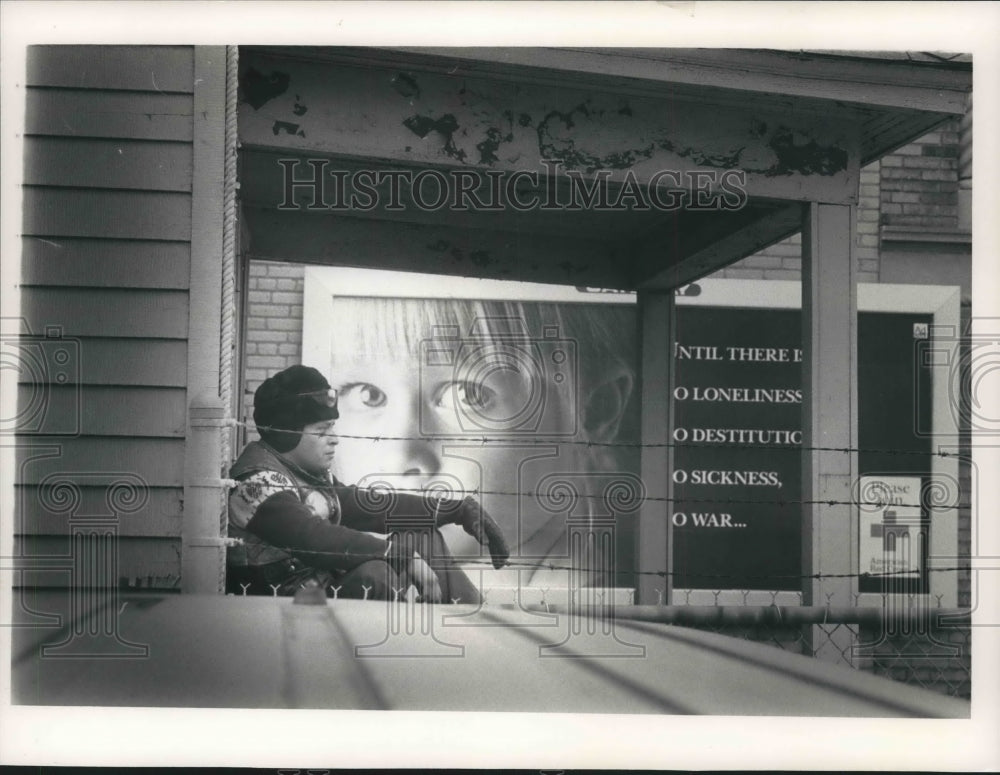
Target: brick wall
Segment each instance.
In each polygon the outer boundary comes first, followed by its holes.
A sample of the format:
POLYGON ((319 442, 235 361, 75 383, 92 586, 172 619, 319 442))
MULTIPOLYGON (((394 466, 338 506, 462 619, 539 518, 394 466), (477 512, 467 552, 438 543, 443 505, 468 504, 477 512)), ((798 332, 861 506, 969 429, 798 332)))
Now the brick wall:
MULTIPOLYGON (((971 460, 972 426, 972 415, 967 406, 959 414, 959 449, 963 453, 959 460, 958 470, 959 476, 959 489, 958 500, 964 506, 959 509, 958 522, 958 555, 962 558, 972 557, 972 509, 964 505, 979 502, 977 493, 981 473, 977 471, 974 480, 971 460)), ((967 608, 973 604, 972 594, 971 571, 967 570, 958 573, 958 606, 967 608)), ((962 382, 967 385, 969 381, 968 371, 970 362, 970 341, 964 340, 960 346, 959 362, 965 366, 962 382)), ((968 331, 971 324, 971 306, 963 303, 961 307, 960 331, 968 331)))
POLYGON ((301 361, 304 276, 304 266, 299 264, 252 261, 249 267, 247 294, 244 409, 243 417, 248 420, 252 415, 253 394, 262 381, 272 374, 301 361))
MULTIPOLYGON (((960 119, 954 118, 938 129, 861 169, 856 238, 859 282, 879 282, 879 236, 882 229, 905 229, 947 231, 957 229, 959 225, 958 195, 959 185, 960 119)), ((800 280, 801 276, 801 236, 795 235, 711 275, 716 278, 800 280)))
POLYGON ((859 193, 857 216, 856 252, 858 263, 858 282, 879 282, 879 222, 881 189, 880 180, 882 161, 880 160, 863 167, 860 172, 859 193))
MULTIPOLYGON (((880 170, 881 164, 878 160, 861 169, 857 222, 856 246, 858 281, 868 283, 879 281, 880 170)), ((741 279, 766 279, 799 281, 801 277, 801 234, 796 234, 711 275, 714 278, 741 279)))
POLYGON ((880 179, 881 227, 886 228, 929 229, 945 231, 958 229, 958 186, 959 126, 960 120, 956 118, 944 124, 937 130, 883 158, 880 179))

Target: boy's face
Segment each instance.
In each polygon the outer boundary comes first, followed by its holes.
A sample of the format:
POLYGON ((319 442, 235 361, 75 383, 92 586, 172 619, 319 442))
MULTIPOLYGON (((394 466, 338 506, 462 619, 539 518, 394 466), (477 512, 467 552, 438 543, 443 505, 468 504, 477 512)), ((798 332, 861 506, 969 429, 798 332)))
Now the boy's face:
MULTIPOLYGON (((418 355, 398 352, 363 356, 347 351, 334 353, 331 376, 339 395, 339 429, 341 448, 331 470, 344 483, 371 486, 380 480, 411 491, 439 484, 460 494, 473 493, 502 525, 512 544, 520 544, 552 517, 514 493, 533 490, 546 472, 578 468, 560 457, 558 448, 534 443, 534 434, 504 432, 504 418, 516 418, 531 399, 532 392, 544 388, 510 363, 462 375, 449 368, 421 368, 418 355), (482 444, 483 435, 502 442, 482 444)), ((550 430, 554 422, 570 429, 575 418, 549 396, 550 430)), ((478 545, 462 533, 448 535, 453 552, 478 554, 478 545)))
POLYGON ((329 470, 334 457, 335 448, 339 441, 333 431, 335 420, 329 420, 315 423, 304 426, 299 443, 291 452, 285 454, 286 458, 304 470, 316 474, 322 474, 329 470))

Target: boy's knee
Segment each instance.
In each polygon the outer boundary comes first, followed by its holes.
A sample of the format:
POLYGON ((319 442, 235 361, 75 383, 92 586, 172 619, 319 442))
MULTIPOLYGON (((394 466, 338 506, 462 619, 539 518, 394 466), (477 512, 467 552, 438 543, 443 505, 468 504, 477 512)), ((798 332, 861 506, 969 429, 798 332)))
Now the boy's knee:
POLYGON ((395 592, 401 585, 399 577, 389 564, 380 560, 370 560, 353 569, 343 580, 342 596, 382 600, 393 599, 395 592))

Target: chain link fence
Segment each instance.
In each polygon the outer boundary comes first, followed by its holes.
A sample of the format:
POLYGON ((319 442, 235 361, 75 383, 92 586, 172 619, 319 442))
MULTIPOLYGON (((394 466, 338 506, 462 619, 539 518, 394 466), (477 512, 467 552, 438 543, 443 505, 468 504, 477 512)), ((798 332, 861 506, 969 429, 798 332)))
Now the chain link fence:
POLYGON ((971 695, 971 626, 967 618, 962 622, 934 623, 929 627, 911 627, 908 632, 901 631, 891 619, 886 627, 868 626, 861 627, 855 667, 905 683, 916 685, 952 696, 968 699, 971 695))
POLYGON ((615 609, 616 618, 661 622, 719 633, 848 666, 950 696, 967 699, 971 697, 971 613, 966 609, 926 608, 895 609, 872 607, 771 606, 683 606, 620 606, 615 609))

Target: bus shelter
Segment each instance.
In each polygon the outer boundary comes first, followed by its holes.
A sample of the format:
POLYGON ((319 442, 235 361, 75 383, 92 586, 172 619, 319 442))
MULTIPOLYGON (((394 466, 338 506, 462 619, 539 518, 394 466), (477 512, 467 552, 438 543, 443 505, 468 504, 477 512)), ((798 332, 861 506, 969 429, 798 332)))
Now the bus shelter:
MULTIPOLYGON (((642 429, 641 476, 648 496, 638 516, 638 603, 652 603, 671 590, 670 516, 673 462, 670 361, 676 290, 792 234, 802 231, 803 388, 803 576, 857 572, 857 528, 851 494, 858 478, 857 309, 855 214, 861 167, 965 109, 970 71, 961 67, 875 56, 776 51, 459 49, 327 49, 251 47, 239 51, 237 119, 241 252, 245 257, 477 277, 628 290, 638 292, 642 429)), ((806 579, 802 589, 804 605, 852 605, 856 579, 806 579)), ((932 556, 957 556, 955 514, 935 534, 932 556)), ((939 579, 935 590, 954 606, 955 583, 939 579)))
MULTIPOLYGON (((218 516, 224 472, 233 456, 231 428, 240 389, 239 310, 246 260, 256 258, 627 290, 638 293, 643 504, 638 516, 638 603, 653 603, 670 586, 671 350, 676 290, 794 233, 802 232, 803 408, 803 605, 851 606, 855 600, 857 527, 851 493, 858 473, 855 211, 861 167, 966 110, 971 66, 942 59, 816 52, 685 49, 469 49, 257 47, 100 47, 46 47, 29 52, 25 224, 27 318, 38 326, 62 314, 68 334, 91 337, 95 353, 115 336, 149 355, 149 360, 122 358, 113 376, 94 360, 91 381, 132 397, 131 384, 169 386, 168 404, 117 403, 100 422, 156 428, 105 444, 107 429, 85 426, 65 449, 103 471, 146 465, 166 511, 184 503, 178 532, 163 519, 136 536, 136 543, 170 535, 180 539, 179 575, 184 592, 220 592, 226 553, 218 516), (115 266, 124 272, 113 294, 96 269, 115 266), (67 274, 57 260, 71 243, 81 271, 67 274), (132 162, 121 151, 121 138, 136 139, 132 162), (144 376, 176 364, 169 376, 144 376)), ((930 553, 946 565, 957 555, 957 517, 945 513, 930 553)), ((956 605, 955 581, 940 573, 935 590, 946 605, 956 605)), ((45 483, 34 473, 21 481, 29 489, 45 483)))

